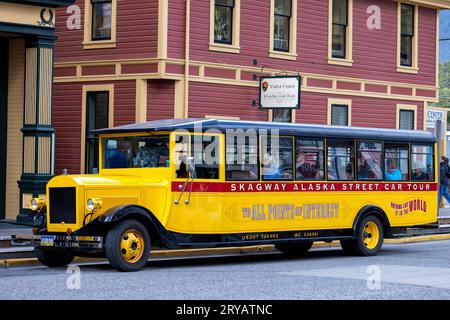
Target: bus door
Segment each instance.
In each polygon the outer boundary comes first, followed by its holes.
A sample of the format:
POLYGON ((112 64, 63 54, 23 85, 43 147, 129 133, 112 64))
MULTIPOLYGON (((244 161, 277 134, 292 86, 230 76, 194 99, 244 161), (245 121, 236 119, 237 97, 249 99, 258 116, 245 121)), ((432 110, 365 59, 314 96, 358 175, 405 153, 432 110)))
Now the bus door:
POLYGON ((174 159, 172 166, 172 196, 171 211, 167 226, 170 231, 189 234, 196 233, 208 234, 218 232, 222 223, 222 218, 220 183, 224 178, 224 159, 223 149, 224 141, 223 137, 220 133, 214 134, 192 133, 173 133, 171 140, 172 159, 174 159))

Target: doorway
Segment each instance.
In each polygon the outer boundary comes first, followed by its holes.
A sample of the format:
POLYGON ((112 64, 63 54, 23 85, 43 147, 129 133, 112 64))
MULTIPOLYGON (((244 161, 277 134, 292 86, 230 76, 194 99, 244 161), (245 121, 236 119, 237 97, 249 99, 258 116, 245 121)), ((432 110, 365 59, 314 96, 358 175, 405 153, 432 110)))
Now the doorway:
POLYGON ((6 198, 6 185, 7 159, 6 155, 7 147, 7 121, 8 99, 8 80, 9 58, 9 40, 4 38, 0 38, 0 47, 5 49, 0 50, 0 156, 0 220, 5 219, 6 213, 5 214, 6 198))

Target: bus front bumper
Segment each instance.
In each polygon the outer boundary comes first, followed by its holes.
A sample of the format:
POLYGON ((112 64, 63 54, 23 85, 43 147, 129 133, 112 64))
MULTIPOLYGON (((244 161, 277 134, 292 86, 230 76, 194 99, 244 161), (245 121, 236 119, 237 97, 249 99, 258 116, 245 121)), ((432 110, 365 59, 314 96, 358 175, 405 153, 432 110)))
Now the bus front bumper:
POLYGON ((56 235, 29 235, 23 236, 11 235, 11 246, 22 246, 26 245, 46 247, 65 248, 93 249, 103 249, 103 237, 93 236, 78 236, 56 235))

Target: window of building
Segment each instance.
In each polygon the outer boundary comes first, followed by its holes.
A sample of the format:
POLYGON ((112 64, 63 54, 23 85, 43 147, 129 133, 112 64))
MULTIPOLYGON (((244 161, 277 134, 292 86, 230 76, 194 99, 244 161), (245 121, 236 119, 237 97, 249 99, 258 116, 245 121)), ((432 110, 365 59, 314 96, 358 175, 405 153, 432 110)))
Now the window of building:
POLYGON ((112 0, 91 0, 92 6, 92 40, 111 40, 112 16, 112 0))
POLYGON ((98 137, 95 136, 92 131, 98 129, 107 128, 109 125, 109 92, 101 91, 103 92, 88 92, 87 95, 86 118, 86 149, 85 153, 86 157, 86 163, 85 167, 86 173, 94 173, 98 172, 99 164, 99 144, 98 137))
POLYGON ((403 3, 399 3, 398 6, 397 37, 398 35, 397 44, 397 71, 409 73, 418 73, 418 9, 417 5, 403 3))
POLYGON ((274 50, 281 51, 289 52, 290 46, 290 29, 292 13, 292 0, 275 0, 274 23, 274 41, 273 46, 274 50))
POLYGON ((385 144, 385 149, 384 153, 385 161, 385 171, 384 175, 386 180, 391 181, 404 181, 408 180, 409 164, 409 152, 408 145, 385 144))
POLYGON ((328 140, 327 149, 328 180, 354 180, 354 141, 328 140))
POLYGON ((230 181, 255 181, 259 180, 258 150, 258 142, 256 133, 252 136, 236 136, 227 134, 226 143, 226 179, 230 181))
POLYGON ((324 141, 322 140, 297 138, 296 141, 296 180, 324 180, 324 141))
POLYGON ((261 174, 263 180, 293 180, 293 137, 261 136, 261 174))
POLYGON ((292 121, 292 110, 290 109, 273 109, 272 112, 272 121, 275 122, 282 122, 291 123, 292 121))
POLYGON ((399 113, 399 129, 410 130, 414 130, 415 128, 415 111, 413 110, 400 110, 399 113))
POLYGON ((232 44, 232 36, 233 20, 234 0, 215 0, 214 19, 214 42, 217 43, 232 44))
POLYGON ((215 51, 220 51, 230 53, 239 53, 240 49, 239 47, 240 29, 240 0, 210 0, 210 30, 209 49, 215 51))
POLYGON ((335 104, 331 105, 331 125, 340 126, 348 126, 349 124, 349 120, 348 122, 349 117, 348 106, 346 105, 340 105, 335 104))
POLYGON ((401 23, 400 56, 400 62, 401 66, 413 67, 413 50, 414 26, 414 6, 407 4, 401 4, 401 23))
POLYGON ((347 39, 348 17, 348 0, 333 0, 332 21, 332 58, 346 58, 346 45, 347 39))
POLYGON ((117 0, 85 0, 84 5, 85 5, 84 30, 84 36, 83 43, 84 49, 114 48, 116 44, 116 14, 117 0))
POLYGON ((329 9, 328 32, 328 63, 345 66, 352 66, 353 61, 352 58, 352 30, 353 0, 329 0, 329 9))
POLYGON ((433 156, 433 147, 426 145, 412 145, 412 151, 411 164, 412 162, 411 179, 413 181, 434 181, 433 156))
POLYGON ((357 147, 357 161, 358 165, 357 170, 357 176, 358 180, 383 180, 382 163, 382 142, 368 141, 366 142, 358 142, 357 147))
POLYGON ((270 37, 270 45, 269 56, 272 58, 292 60, 296 60, 297 54, 296 55, 297 38, 297 0, 270 0, 271 6, 270 37))

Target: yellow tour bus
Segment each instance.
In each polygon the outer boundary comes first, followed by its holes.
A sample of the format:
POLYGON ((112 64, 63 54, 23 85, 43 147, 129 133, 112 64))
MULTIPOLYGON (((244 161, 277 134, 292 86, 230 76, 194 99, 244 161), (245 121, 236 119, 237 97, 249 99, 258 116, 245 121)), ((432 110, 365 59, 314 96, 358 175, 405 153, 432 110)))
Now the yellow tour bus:
POLYGON ((305 254, 314 242, 340 240, 343 251, 352 255, 370 256, 379 253, 385 238, 391 238, 407 227, 437 223, 438 167, 436 138, 431 132, 312 125, 206 119, 176 119, 155 121, 99 130, 99 162, 98 175, 59 175, 48 181, 46 197, 32 199, 30 205, 36 225, 32 239, 36 254, 41 263, 50 267, 66 266, 77 256, 107 257, 112 266, 121 271, 135 271, 144 267, 152 251, 160 249, 208 248, 270 244, 285 254, 300 256, 305 254))

